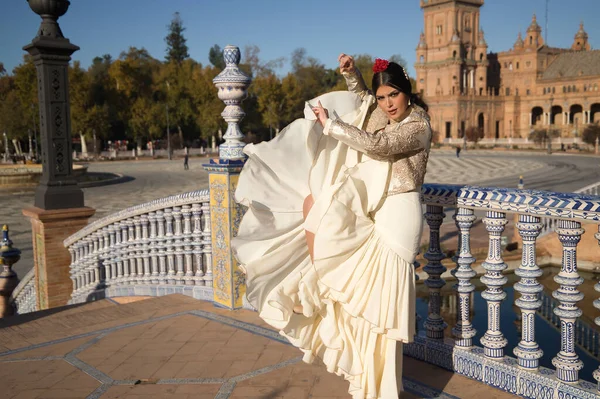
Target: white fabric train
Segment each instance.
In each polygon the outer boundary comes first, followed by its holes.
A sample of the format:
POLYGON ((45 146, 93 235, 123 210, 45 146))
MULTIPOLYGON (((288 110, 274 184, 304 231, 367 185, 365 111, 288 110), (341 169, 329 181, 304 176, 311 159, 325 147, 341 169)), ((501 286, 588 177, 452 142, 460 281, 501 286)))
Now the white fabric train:
MULTIPOLYGON (((415 332, 415 294, 413 262, 418 250, 422 224, 421 208, 418 192, 385 197, 391 164, 374 160, 323 134, 311 110, 306 108, 305 118, 294 121, 272 141, 246 146, 247 161, 241 174, 235 195, 236 201, 248 207, 233 243, 235 254, 246 274, 247 298, 263 319, 304 352, 304 361, 311 363, 316 356, 322 359, 328 370, 344 377, 350 384, 349 392, 355 398, 397 398, 401 389, 402 342, 411 342, 415 332), (310 261, 305 239, 305 229, 315 233, 314 263, 310 261), (304 200, 311 193, 316 200, 305 222, 302 211, 304 200), (303 314, 293 313, 293 306, 302 304, 303 314)), ((332 92, 311 100, 311 105, 321 101, 323 106, 346 122, 362 126, 369 105, 351 92, 332 92)))

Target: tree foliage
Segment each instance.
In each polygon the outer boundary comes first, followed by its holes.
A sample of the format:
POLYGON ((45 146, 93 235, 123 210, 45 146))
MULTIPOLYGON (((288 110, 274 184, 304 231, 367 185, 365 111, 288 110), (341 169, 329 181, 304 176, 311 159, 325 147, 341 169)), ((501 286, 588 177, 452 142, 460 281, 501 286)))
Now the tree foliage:
POLYGON ((467 128, 465 132, 465 135, 468 141, 476 143, 484 136, 483 129, 476 127, 472 126, 472 127, 467 128))
POLYGON ((183 34, 185 29, 181 18, 179 12, 176 12, 168 28, 169 30, 168 34, 165 39, 167 46, 167 54, 165 58, 167 62, 174 62, 180 65, 185 59, 189 58, 188 48, 186 44, 186 39, 183 34))
POLYGON ((223 56, 223 51, 219 45, 215 44, 214 46, 210 48, 209 53, 209 62, 216 68, 220 70, 224 69, 225 67, 225 62, 223 56))
MULTIPOLYGON (((114 59, 109 55, 96 56, 87 69, 75 61, 69 69, 72 133, 82 135, 89 140, 93 134, 101 141, 101 149, 108 141, 127 140, 143 146, 148 140, 160 140, 159 146, 166 147, 167 113, 169 121, 169 132, 172 138, 179 137, 180 146, 209 145, 213 137, 218 137, 218 132, 225 132, 227 125, 221 115, 226 105, 218 98, 213 80, 225 67, 221 46, 215 44, 209 51, 210 65, 203 66, 189 57, 183 35, 184 27, 177 13, 168 29, 166 62, 154 59, 145 48, 130 47, 114 59)), ((305 101, 333 90, 346 90, 346 84, 338 70, 328 68, 301 48, 294 50, 286 60, 291 67, 287 74, 277 74, 286 61, 282 58, 271 60, 263 60, 258 46, 250 45, 244 48, 240 68, 252 78, 247 97, 242 104, 245 115, 240 124, 242 131, 258 141, 270 138, 275 132, 303 115, 305 101)), ((25 139, 34 122, 39 122, 36 69, 30 57, 25 55, 24 61, 9 74, 5 73, 0 63, 0 132, 5 130, 10 137, 25 139)), ((371 85, 373 57, 367 54, 354 55, 356 65, 361 71, 368 86, 371 85)), ((405 64, 400 56, 393 56, 389 59, 405 64)))
POLYGON ((538 145, 542 145, 546 143, 550 139, 556 138, 560 136, 560 131, 556 129, 550 128, 551 129, 543 128, 538 129, 534 130, 530 133, 528 138, 536 144, 538 145))
POLYGON ((583 131, 582 136, 582 140, 586 143, 591 145, 595 145, 596 141, 596 140, 600 140, 600 125, 596 124, 589 124, 591 125, 587 125, 583 131))

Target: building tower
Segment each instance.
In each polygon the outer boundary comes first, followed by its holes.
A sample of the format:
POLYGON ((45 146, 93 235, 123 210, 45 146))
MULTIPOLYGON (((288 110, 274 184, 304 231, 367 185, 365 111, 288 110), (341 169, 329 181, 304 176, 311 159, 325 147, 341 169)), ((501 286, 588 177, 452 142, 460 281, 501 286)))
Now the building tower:
POLYGON ((417 89, 426 98, 449 95, 472 94, 478 95, 486 93, 487 83, 487 45, 485 41, 483 32, 480 28, 480 8, 485 0, 421 0, 420 5, 424 12, 424 28, 417 49, 417 58, 415 67, 417 75, 417 89))
POLYGON ((581 21, 580 26, 580 27, 578 31, 575 36, 573 44, 571 48, 576 51, 588 51, 592 48, 591 47, 588 41, 588 35, 584 29, 583 24, 581 21))
POLYGON ((541 34, 542 30, 537 21, 536 14, 533 14, 532 21, 530 25, 527 30, 527 37, 525 41, 525 48, 537 49, 545 43, 541 34))

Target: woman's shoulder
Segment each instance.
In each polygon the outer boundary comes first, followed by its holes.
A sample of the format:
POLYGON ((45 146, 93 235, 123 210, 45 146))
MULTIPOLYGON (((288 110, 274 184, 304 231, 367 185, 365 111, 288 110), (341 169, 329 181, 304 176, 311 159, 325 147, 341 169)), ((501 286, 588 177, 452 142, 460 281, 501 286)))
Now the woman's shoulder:
POLYGON ((418 120, 424 120, 428 123, 430 121, 430 117, 428 113, 421 106, 414 104, 412 104, 412 108, 413 108, 411 113, 407 119, 412 119, 413 121, 418 120))

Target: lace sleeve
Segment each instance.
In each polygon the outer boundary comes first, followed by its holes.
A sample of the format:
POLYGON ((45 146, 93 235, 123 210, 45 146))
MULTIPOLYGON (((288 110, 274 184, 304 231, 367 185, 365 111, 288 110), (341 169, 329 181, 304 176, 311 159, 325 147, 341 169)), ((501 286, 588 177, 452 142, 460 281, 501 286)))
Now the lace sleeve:
POLYGON ((353 73, 345 73, 341 74, 344 76, 349 91, 357 94, 361 97, 362 101, 368 93, 369 95, 369 91, 359 70, 356 67, 353 73))
POLYGON ((329 120, 325 126, 324 133, 373 158, 382 159, 391 159, 398 155, 417 152, 426 148, 428 127, 425 121, 417 119, 398 124, 390 129, 372 133, 365 131, 339 120, 329 120))

